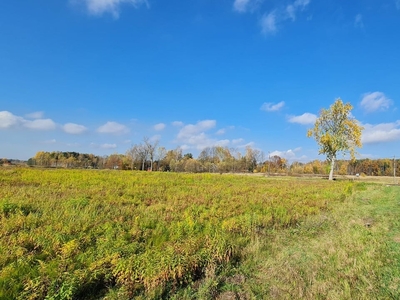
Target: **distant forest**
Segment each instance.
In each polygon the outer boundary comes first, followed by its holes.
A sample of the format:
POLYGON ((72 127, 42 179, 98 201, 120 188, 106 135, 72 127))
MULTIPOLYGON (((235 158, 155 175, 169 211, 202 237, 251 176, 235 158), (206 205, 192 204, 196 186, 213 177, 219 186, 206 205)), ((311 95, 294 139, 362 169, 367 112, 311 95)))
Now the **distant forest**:
MULTIPOLYGON (((226 173, 247 173, 288 174, 306 174, 325 175, 329 173, 329 162, 318 160, 305 163, 295 161, 290 163, 284 158, 277 156, 269 156, 258 150, 247 147, 244 154, 236 150, 218 146, 204 148, 196 159, 191 153, 183 154, 182 149, 167 150, 163 147, 158 147, 157 143, 146 143, 132 146, 125 154, 114 154, 107 156, 100 156, 75 152, 48 152, 40 151, 26 162, 1 159, 0 164, 25 164, 32 166, 55 168, 72 168, 134 170, 155 171, 188 172, 197 173, 203 172, 226 173)), ((335 174, 343 175, 392 176, 396 174, 400 175, 400 159, 361 159, 353 161, 345 160, 338 160, 335 169, 335 174)))

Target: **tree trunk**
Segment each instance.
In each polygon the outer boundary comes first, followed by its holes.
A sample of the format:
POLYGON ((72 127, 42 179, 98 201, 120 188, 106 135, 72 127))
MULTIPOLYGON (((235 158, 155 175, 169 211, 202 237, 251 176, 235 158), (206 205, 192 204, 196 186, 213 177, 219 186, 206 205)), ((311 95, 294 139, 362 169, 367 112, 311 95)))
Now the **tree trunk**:
POLYGON ((335 158, 334 156, 331 160, 331 167, 329 176, 329 180, 333 180, 333 175, 335 162, 335 158))

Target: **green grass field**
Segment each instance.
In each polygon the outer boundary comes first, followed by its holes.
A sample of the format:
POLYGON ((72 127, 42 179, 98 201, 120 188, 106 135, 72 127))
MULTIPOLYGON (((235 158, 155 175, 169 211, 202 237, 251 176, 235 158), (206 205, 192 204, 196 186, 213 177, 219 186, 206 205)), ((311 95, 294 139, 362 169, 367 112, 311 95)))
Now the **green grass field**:
POLYGON ((43 169, 2 168, 0 174, 0 299, 270 299, 400 299, 400 200, 398 187, 343 180, 334 182, 318 179, 286 179, 231 175, 191 174, 84 170, 47 170, 43 169))

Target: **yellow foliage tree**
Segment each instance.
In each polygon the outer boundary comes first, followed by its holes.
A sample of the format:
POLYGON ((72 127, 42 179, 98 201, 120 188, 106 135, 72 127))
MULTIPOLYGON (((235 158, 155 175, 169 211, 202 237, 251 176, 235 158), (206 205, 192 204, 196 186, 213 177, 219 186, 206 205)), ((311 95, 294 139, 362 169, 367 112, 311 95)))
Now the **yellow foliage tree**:
POLYGON ((355 118, 351 116, 352 105, 349 103, 344 104, 339 97, 330 107, 329 109, 322 109, 319 116, 316 121, 314 127, 307 132, 307 137, 314 137, 320 147, 319 154, 325 154, 328 160, 331 164, 329 176, 329 180, 333 180, 333 174, 336 158, 338 153, 350 153, 351 159, 355 160, 355 148, 358 147, 358 148, 362 147, 361 139, 361 135, 363 128, 355 118))

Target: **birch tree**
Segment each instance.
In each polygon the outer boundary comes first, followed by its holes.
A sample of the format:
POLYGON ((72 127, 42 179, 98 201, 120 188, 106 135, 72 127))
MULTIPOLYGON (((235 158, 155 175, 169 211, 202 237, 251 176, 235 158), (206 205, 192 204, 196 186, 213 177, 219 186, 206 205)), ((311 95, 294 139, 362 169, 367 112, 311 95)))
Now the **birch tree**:
POLYGON ((355 158, 355 148, 358 147, 358 148, 362 147, 361 139, 361 135, 363 128, 355 118, 351 115, 352 105, 349 103, 344 104, 339 97, 330 107, 329 109, 322 109, 319 116, 316 121, 313 128, 308 130, 307 135, 309 137, 313 137, 319 146, 319 154, 325 154, 330 164, 329 180, 333 180, 333 174, 336 158, 339 153, 349 153, 353 161, 355 158))

